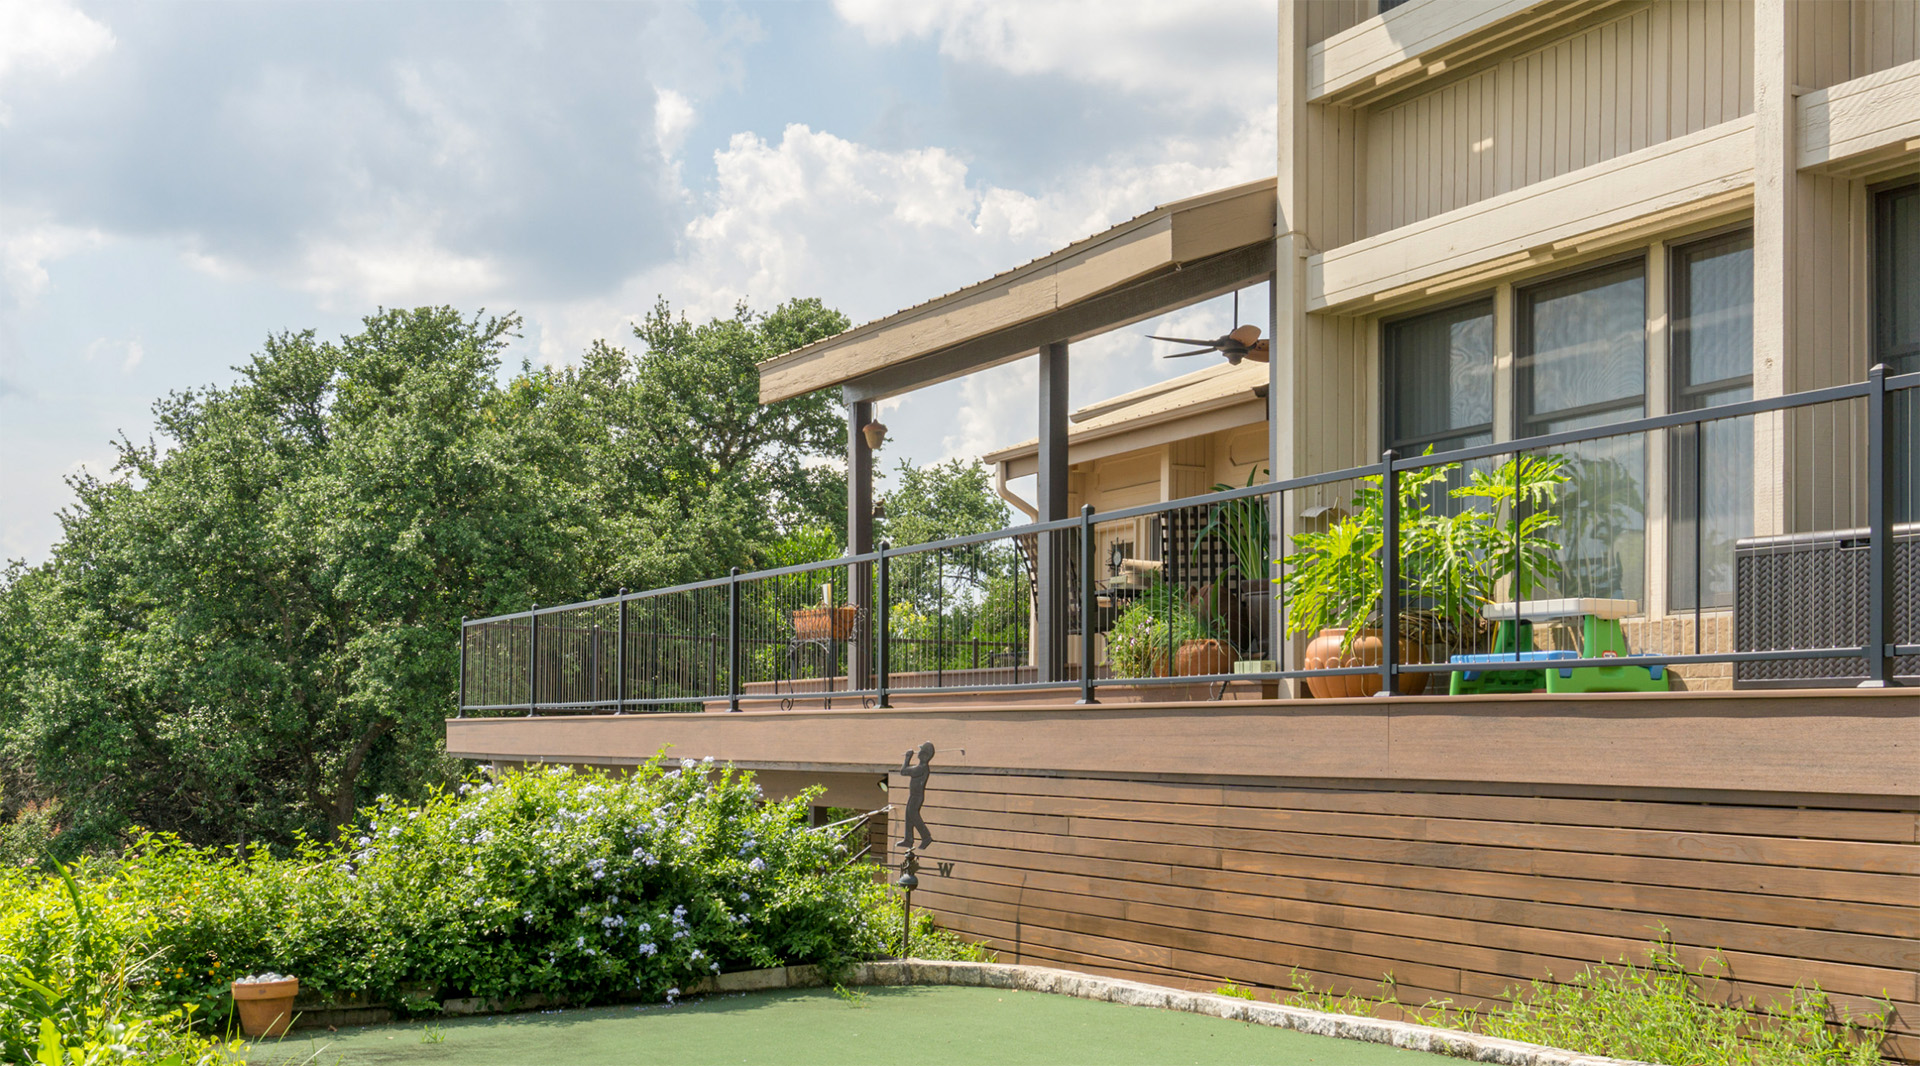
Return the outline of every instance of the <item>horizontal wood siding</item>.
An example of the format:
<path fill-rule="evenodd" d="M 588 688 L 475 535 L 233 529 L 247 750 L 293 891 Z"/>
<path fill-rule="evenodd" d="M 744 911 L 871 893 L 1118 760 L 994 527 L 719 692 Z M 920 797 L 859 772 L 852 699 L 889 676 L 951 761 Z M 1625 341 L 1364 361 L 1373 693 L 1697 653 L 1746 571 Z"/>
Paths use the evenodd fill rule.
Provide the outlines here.
<path fill-rule="evenodd" d="M 1638 953 L 1663 931 L 1690 964 L 1721 951 L 1731 992 L 1764 1000 L 1814 980 L 1844 1004 L 1864 1011 L 1883 995 L 1896 1004 L 1899 1053 L 1920 1055 L 1920 800 L 1807 806 L 1777 797 L 1663 790 L 1596 790 L 1589 795 L 1497 793 L 1460 786 L 1349 788 L 1093 776 L 936 772 L 924 808 L 935 837 L 928 860 L 954 863 L 951 876 L 924 876 L 917 896 L 952 929 L 990 942 L 1005 961 L 1048 963 L 1210 987 L 1228 981 L 1271 990 L 1305 975 L 1319 987 L 1373 993 L 1390 973 L 1403 1001 L 1488 1002 L 1518 984 Z"/>
<path fill-rule="evenodd" d="M 1735 0 L 1655 3 L 1619 19 L 1577 33 L 1371 115 L 1366 124 L 1366 235 L 1374 235 L 1739 117 L 1752 111 L 1752 6 Z"/>

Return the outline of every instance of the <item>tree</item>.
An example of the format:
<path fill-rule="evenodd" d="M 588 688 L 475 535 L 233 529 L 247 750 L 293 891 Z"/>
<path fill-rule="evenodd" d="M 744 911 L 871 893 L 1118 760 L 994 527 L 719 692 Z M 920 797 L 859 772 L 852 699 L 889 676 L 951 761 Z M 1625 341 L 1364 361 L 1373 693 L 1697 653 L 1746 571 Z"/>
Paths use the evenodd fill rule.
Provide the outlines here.
<path fill-rule="evenodd" d="M 494 614 L 748 566 L 791 528 L 831 521 L 817 497 L 835 482 L 840 427 L 825 397 L 757 408 L 757 361 L 845 327 L 846 319 L 810 300 L 695 328 L 659 305 L 637 331 L 649 348 L 638 357 L 598 344 L 578 369 L 523 371 L 501 385 L 497 370 L 518 318 L 464 317 L 449 308 L 381 311 L 336 344 L 303 332 L 272 336 L 230 387 L 175 393 L 156 405 L 160 442 L 123 441 L 111 476 L 74 478 L 75 504 L 63 514 L 63 538 L 45 565 L 0 574 L 0 788 L 27 786 L 58 799 L 66 850 L 110 842 L 131 823 L 214 844 L 333 832 L 376 792 L 414 796 L 455 769 L 442 754 L 443 719 L 452 713 L 460 617 Z"/>

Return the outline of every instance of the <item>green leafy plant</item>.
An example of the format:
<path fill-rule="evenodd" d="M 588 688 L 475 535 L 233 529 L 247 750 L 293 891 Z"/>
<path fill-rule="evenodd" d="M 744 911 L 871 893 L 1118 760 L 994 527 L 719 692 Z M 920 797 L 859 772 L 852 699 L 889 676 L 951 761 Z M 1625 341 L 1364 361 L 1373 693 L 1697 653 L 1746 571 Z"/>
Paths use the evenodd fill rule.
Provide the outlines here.
<path fill-rule="evenodd" d="M 1214 625 L 1194 610 L 1183 590 L 1161 581 L 1156 577 L 1139 594 L 1133 603 L 1117 617 L 1107 636 L 1107 655 L 1114 677 L 1166 676 L 1171 672 L 1172 658 L 1184 641 L 1213 638 L 1217 635 Z"/>
<path fill-rule="evenodd" d="M 1210 507 L 1207 521 L 1195 534 L 1192 555 L 1197 560 L 1205 543 L 1217 540 L 1225 546 L 1232 557 L 1232 568 L 1243 580 L 1262 581 L 1267 579 L 1270 571 L 1271 531 L 1268 502 L 1266 496 L 1250 496 L 1214 504 Z M 1265 470 L 1250 471 L 1245 487 L 1251 487 Z M 1209 490 L 1216 493 L 1230 491 L 1236 487 L 1218 482 Z"/>
<path fill-rule="evenodd" d="M 1415 1006 L 1399 1002 L 1397 987 L 1389 974 L 1377 996 L 1317 990 L 1308 974 L 1293 973 L 1293 991 L 1275 996 L 1278 1003 L 1332 1013 L 1412 1018 L 1424 1024 L 1472 1031 L 1584 1053 L 1643 1061 L 1708 1066 L 1878 1066 L 1892 1006 L 1886 1002 L 1878 1014 L 1859 1014 L 1834 1003 L 1816 984 L 1800 986 L 1770 1002 L 1748 1003 L 1726 990 L 1720 976 L 1728 967 L 1717 951 L 1690 969 L 1666 939 L 1648 944 L 1641 960 L 1589 966 L 1566 982 L 1543 980 L 1506 992 L 1507 1002 L 1483 1007 L 1458 1007 L 1446 999 Z"/>
<path fill-rule="evenodd" d="M 433 1011 L 448 997 L 518 998 L 536 994 L 584 1003 L 616 996 L 668 999 L 715 972 L 878 956 L 885 951 L 885 932 L 873 918 L 889 894 L 864 864 L 848 864 L 844 843 L 807 826 L 808 796 L 767 804 L 747 776 L 706 762 L 656 760 L 624 776 L 546 767 L 468 783 L 415 806 L 384 799 L 363 811 L 337 841 L 303 843 L 288 855 L 195 848 L 165 836 L 143 836 L 118 862 L 90 867 L 63 881 L 18 870 L 0 872 L 0 1032 L 34 1034 L 48 1010 L 66 1010 L 63 1033 L 92 1025 L 71 1004 L 103 1002 L 102 976 L 137 1016 L 221 1019 L 230 1009 L 227 986 L 233 974 L 268 970 L 299 975 L 304 991 Z M 43 960 L 26 981 L 14 980 L 23 959 Z M 51 1007 L 41 985 L 64 997 Z M 64 973 L 62 986 L 41 973 Z"/>
<path fill-rule="evenodd" d="M 1213 994 L 1253 1001 L 1256 997 L 1253 989 L 1239 986 L 1231 981 L 1216 988 Z"/>
<path fill-rule="evenodd" d="M 1470 470 L 1466 485 L 1444 488 L 1460 464 L 1448 463 L 1408 471 L 1396 477 L 1399 513 L 1397 546 L 1402 592 L 1410 606 L 1404 619 L 1422 618 L 1430 631 L 1459 634 L 1479 629 L 1481 607 L 1492 599 L 1499 583 L 1511 579 L 1511 592 L 1524 598 L 1539 578 L 1558 575 L 1560 545 L 1543 534 L 1559 523 L 1553 508 L 1568 477 L 1563 456 L 1523 456 L 1491 471 Z M 1324 530 L 1294 534 L 1295 552 L 1284 559 L 1286 573 L 1273 579 L 1286 588 L 1288 635 L 1310 634 L 1325 629 L 1344 629 L 1343 651 L 1350 648 L 1362 629 L 1378 624 L 1383 582 L 1384 495 L 1378 475 L 1361 479 L 1348 512 Z M 1471 502 L 1467 507 L 1435 509 L 1440 497 Z"/>

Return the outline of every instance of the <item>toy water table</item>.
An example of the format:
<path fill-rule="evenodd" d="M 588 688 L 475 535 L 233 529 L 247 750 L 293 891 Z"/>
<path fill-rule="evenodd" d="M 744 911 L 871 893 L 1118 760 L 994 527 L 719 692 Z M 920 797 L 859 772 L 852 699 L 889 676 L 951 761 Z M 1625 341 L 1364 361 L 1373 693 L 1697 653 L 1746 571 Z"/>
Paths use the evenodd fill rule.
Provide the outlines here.
<path fill-rule="evenodd" d="M 1493 652 L 1450 656 L 1451 663 L 1477 668 L 1456 670 L 1451 676 L 1450 695 L 1532 692 L 1542 688 L 1551 693 L 1626 692 L 1668 691 L 1670 681 L 1662 665 L 1628 662 L 1615 666 L 1554 667 L 1554 660 L 1629 657 L 1619 619 L 1638 613 L 1637 601 L 1621 599 L 1566 598 L 1489 604 L 1481 610 L 1484 618 L 1497 623 Z M 1535 622 L 1574 617 L 1582 619 L 1581 651 L 1534 651 L 1531 632 Z"/>

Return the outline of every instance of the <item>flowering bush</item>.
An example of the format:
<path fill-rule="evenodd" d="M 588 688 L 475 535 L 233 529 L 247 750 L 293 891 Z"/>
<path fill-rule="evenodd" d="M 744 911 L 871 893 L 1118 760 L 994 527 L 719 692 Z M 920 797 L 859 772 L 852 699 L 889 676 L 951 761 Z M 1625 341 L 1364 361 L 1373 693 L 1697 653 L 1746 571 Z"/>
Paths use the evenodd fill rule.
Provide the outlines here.
<path fill-rule="evenodd" d="M 549 767 L 508 775 L 498 783 L 474 782 L 413 808 L 382 800 L 334 843 L 307 842 L 282 858 L 257 849 L 239 857 L 149 835 L 115 865 L 80 871 L 75 880 L 99 927 L 85 948 L 99 958 L 133 958 L 127 983 L 135 996 L 158 1012 L 192 1005 L 203 1017 L 225 1013 L 229 981 L 240 975 L 273 970 L 298 975 L 304 992 L 418 1006 L 449 996 L 515 997 L 537 994 L 587 1000 L 629 993 L 671 1001 L 695 979 L 727 970 L 846 959 L 879 952 L 884 935 L 872 918 L 881 889 L 867 867 L 842 868 L 846 857 L 830 837 L 806 830 L 806 798 L 766 804 L 746 775 L 705 764 L 654 761 L 623 777 Z M 77 950 L 59 881 L 0 872 L 0 956 L 43 957 Z M 0 1029 L 15 1024 L 0 1003 Z"/>

